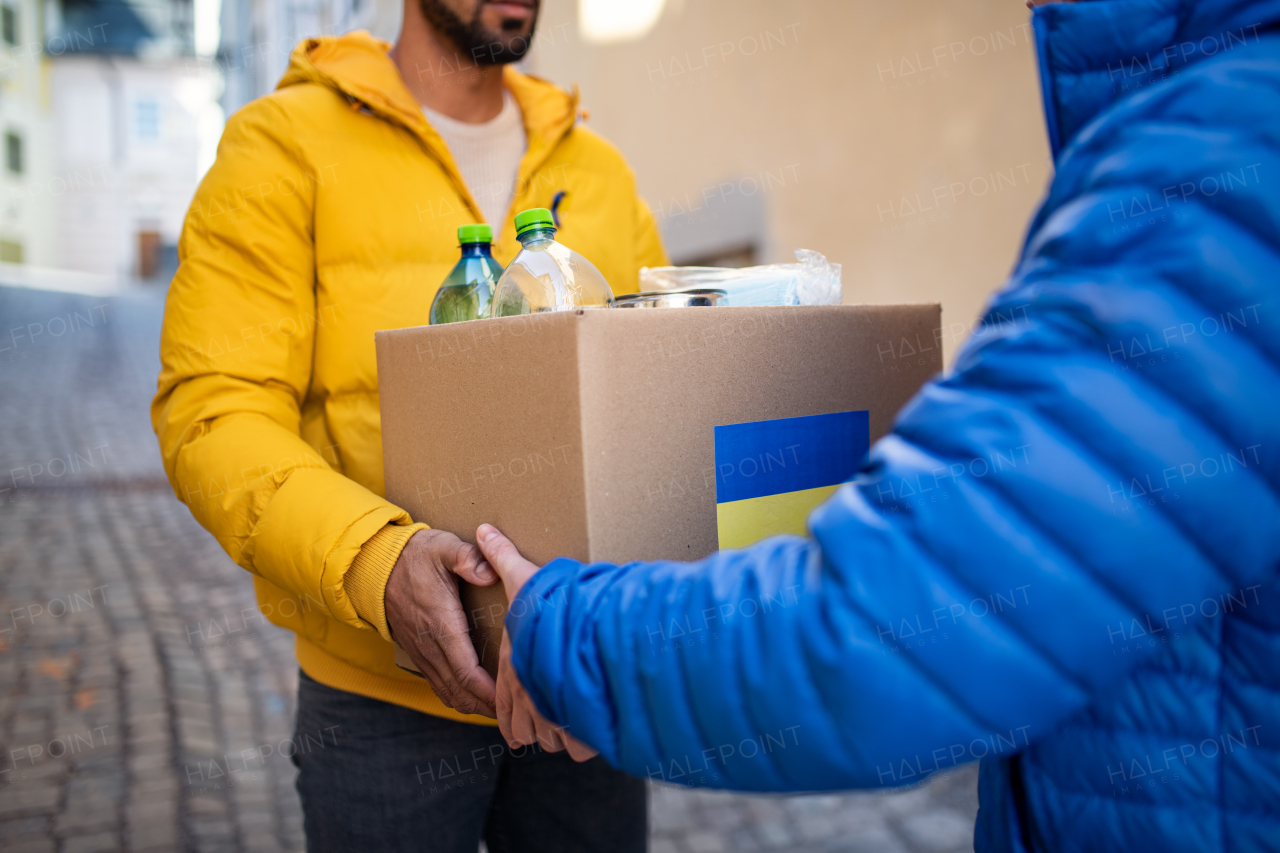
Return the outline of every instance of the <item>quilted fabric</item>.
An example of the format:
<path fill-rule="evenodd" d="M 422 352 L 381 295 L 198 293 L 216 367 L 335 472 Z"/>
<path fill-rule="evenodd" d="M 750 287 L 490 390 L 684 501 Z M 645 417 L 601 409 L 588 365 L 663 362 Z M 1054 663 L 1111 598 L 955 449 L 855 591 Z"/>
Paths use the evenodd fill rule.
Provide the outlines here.
<path fill-rule="evenodd" d="M 1039 8 L 1034 17 L 1056 175 L 1015 270 L 949 374 L 928 383 L 871 451 L 860 474 L 810 517 L 811 538 L 781 537 L 694 563 L 548 564 L 523 589 L 508 619 L 517 670 L 541 709 L 629 772 L 682 783 L 751 790 L 793 791 L 903 785 L 967 761 L 982 760 L 976 847 L 982 851 L 1256 851 L 1280 849 L 1280 191 L 1280 2 L 1251 0 L 1101 0 Z"/>

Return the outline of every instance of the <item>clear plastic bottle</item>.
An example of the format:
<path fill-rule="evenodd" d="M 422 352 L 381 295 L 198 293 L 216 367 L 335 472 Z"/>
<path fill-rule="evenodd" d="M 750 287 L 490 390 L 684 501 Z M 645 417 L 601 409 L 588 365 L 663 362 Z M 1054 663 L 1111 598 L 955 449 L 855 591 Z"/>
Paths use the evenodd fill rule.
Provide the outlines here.
<path fill-rule="evenodd" d="M 554 311 L 574 310 L 580 308 L 612 308 L 614 301 L 613 293 L 603 275 L 585 258 L 554 240 L 556 230 L 550 210 L 538 208 L 524 211 L 515 217 L 516 234 L 523 247 L 503 273 L 494 298 L 492 316 L 497 317 Z"/>
<path fill-rule="evenodd" d="M 491 257 L 492 228 L 488 225 L 472 224 L 459 227 L 457 232 L 462 256 L 437 291 L 431 306 L 429 321 L 431 325 L 486 318 L 490 316 L 492 296 L 504 268 Z"/>

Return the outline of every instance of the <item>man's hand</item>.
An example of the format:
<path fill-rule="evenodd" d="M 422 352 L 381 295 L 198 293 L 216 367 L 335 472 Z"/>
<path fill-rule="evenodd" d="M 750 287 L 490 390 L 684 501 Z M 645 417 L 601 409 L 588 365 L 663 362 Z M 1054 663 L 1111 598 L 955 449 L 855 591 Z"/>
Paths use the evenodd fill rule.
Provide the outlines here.
<path fill-rule="evenodd" d="M 583 762 L 597 755 L 596 751 L 569 735 L 566 729 L 550 722 L 539 713 L 512 666 L 510 638 L 504 631 L 500 652 L 496 699 L 496 705 L 500 731 L 512 749 L 536 742 L 549 752 L 558 752 L 566 748 L 574 761 Z M 539 567 L 524 559 L 512 543 L 491 525 L 481 525 L 477 532 L 477 540 L 484 555 L 503 581 L 509 602 L 514 601 L 525 582 Z"/>
<path fill-rule="evenodd" d="M 443 703 L 460 712 L 495 716 L 495 683 L 480 664 L 469 634 L 467 617 L 460 602 L 457 577 L 479 586 L 489 586 L 498 579 L 477 548 L 444 531 L 427 529 L 416 533 L 405 546 L 389 578 L 384 595 L 385 614 L 393 637 L 427 679 Z"/>

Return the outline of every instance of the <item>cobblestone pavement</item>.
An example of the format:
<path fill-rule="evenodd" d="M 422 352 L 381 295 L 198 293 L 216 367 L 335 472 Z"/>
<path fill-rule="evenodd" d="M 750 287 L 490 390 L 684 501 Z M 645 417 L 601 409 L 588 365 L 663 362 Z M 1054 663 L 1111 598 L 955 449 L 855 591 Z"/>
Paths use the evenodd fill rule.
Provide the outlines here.
<path fill-rule="evenodd" d="M 0 288 L 0 670 L 0 850 L 87 852 L 117 850 L 302 850 L 303 843 L 290 754 L 296 673 L 291 636 L 257 614 L 250 582 L 172 496 L 165 482 L 146 412 L 155 377 L 160 293 L 105 298 Z M 774 850 L 949 853 L 970 850 L 977 774 L 969 767 L 906 792 L 793 797 L 745 796 L 659 785 L 652 790 L 653 853 Z"/>

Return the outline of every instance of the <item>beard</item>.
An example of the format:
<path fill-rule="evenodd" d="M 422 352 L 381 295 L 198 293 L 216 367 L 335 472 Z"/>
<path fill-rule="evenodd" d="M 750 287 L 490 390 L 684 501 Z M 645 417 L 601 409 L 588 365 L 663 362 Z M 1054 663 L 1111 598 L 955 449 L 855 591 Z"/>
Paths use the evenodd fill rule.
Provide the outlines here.
<path fill-rule="evenodd" d="M 475 64 L 485 66 L 498 66 L 520 61 L 529 50 L 537 20 L 537 7 L 527 35 L 518 34 L 523 22 L 513 22 L 517 26 L 508 31 L 505 27 L 501 30 L 490 29 L 481 23 L 480 16 L 483 3 L 478 4 L 475 13 L 469 21 L 463 19 L 442 0 L 419 0 L 420 7 L 428 23 L 442 36 L 452 43 L 459 51 L 468 54 Z"/>

